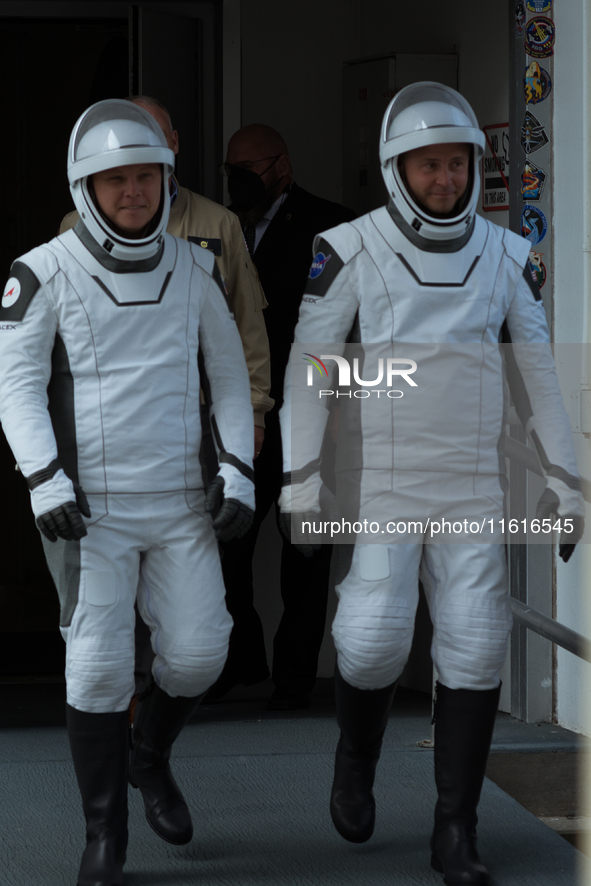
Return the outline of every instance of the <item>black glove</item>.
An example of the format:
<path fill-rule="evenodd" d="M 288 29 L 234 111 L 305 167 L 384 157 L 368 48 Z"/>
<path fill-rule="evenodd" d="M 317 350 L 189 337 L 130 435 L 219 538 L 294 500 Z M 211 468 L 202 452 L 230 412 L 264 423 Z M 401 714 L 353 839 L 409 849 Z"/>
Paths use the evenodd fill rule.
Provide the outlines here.
<path fill-rule="evenodd" d="M 570 521 L 573 530 L 569 532 L 563 529 L 561 532 L 559 544 L 559 555 L 565 563 L 569 560 L 573 553 L 576 545 L 583 535 L 584 529 L 584 518 L 580 516 L 574 516 L 558 517 L 557 510 L 560 505 L 560 501 L 558 496 L 553 490 L 546 488 L 538 503 L 536 511 L 536 518 L 541 520 L 547 518 L 551 518 L 560 519 L 563 525 L 566 520 Z"/>
<path fill-rule="evenodd" d="M 51 542 L 56 542 L 58 537 L 67 540 L 77 540 L 87 535 L 87 530 L 81 515 L 90 518 L 91 514 L 87 498 L 82 488 L 79 484 L 74 483 L 74 490 L 76 497 L 76 501 L 69 501 L 39 516 L 36 521 L 37 526 L 46 538 Z"/>
<path fill-rule="evenodd" d="M 295 545 L 296 549 L 307 558 L 312 557 L 315 552 L 319 551 L 321 547 L 321 543 L 316 540 L 312 541 L 313 537 L 307 532 L 302 532 L 302 522 L 307 521 L 311 522 L 320 520 L 320 514 L 311 510 L 310 512 L 292 513 L 286 513 L 280 512 L 278 523 L 281 533 L 287 541 Z"/>
<path fill-rule="evenodd" d="M 225 542 L 242 537 L 252 525 L 254 514 L 252 509 L 235 498 L 225 498 L 223 492 L 225 482 L 223 477 L 216 476 L 208 488 L 206 495 L 205 510 L 213 516 L 213 526 L 216 537 L 220 542 Z"/>
<path fill-rule="evenodd" d="M 306 557 L 312 557 L 314 553 L 321 549 L 322 543 L 313 535 L 302 530 L 303 522 L 312 522 L 321 520 L 340 521 L 341 516 L 336 497 L 323 483 L 319 493 L 319 501 L 321 512 L 312 511 L 299 513 L 286 513 L 280 512 L 278 523 L 281 532 L 285 539 L 295 545 L 296 549 Z"/>

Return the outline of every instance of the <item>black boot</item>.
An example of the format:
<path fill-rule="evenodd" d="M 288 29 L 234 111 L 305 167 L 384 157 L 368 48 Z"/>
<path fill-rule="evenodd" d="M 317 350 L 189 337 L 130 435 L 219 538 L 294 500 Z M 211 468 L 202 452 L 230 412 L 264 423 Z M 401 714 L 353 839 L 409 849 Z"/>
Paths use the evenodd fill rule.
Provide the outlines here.
<path fill-rule="evenodd" d="M 378 690 L 360 690 L 344 680 L 337 667 L 335 671 L 335 692 L 338 722 L 341 732 L 335 759 L 335 773 L 330 802 L 330 813 L 337 831 L 348 841 L 358 843 L 367 841 L 373 833 L 375 822 L 375 802 L 372 789 L 383 738 L 397 682 Z"/>
<path fill-rule="evenodd" d="M 167 842 L 177 845 L 187 844 L 193 836 L 193 827 L 189 810 L 181 792 L 172 774 L 169 762 L 171 747 L 200 701 L 202 697 L 171 697 L 154 683 L 138 699 L 133 729 L 133 740 L 129 779 L 132 786 L 140 789 L 144 802 L 147 821 L 156 833 Z"/>
<path fill-rule="evenodd" d="M 128 836 L 127 825 L 127 780 L 128 758 L 127 711 L 115 713 L 87 713 L 66 705 L 67 729 L 75 771 L 81 795 L 86 824 L 87 844 L 83 854 L 77 882 L 78 886 L 122 886 Z"/>
<path fill-rule="evenodd" d="M 435 811 L 435 825 L 431 841 L 432 867 L 443 874 L 446 886 L 489 886 L 490 879 L 488 872 L 480 860 L 476 847 L 477 806 L 479 801 L 500 695 L 500 687 L 490 690 L 452 690 L 438 682 L 435 709 L 435 777 L 438 795 Z"/>

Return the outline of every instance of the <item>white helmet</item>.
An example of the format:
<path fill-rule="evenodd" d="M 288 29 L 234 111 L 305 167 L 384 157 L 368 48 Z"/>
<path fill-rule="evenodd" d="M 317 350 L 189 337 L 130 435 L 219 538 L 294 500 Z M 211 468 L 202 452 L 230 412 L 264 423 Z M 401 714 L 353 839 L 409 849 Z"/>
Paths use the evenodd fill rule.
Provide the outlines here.
<path fill-rule="evenodd" d="M 395 220 L 414 241 L 427 247 L 469 236 L 476 209 L 480 188 L 479 161 L 483 154 L 485 139 L 471 106 L 456 90 L 437 82 L 423 81 L 405 87 L 391 101 L 383 118 L 380 141 L 380 159 L 383 177 L 391 200 L 390 207 Z M 456 215 L 451 218 L 437 218 L 432 216 L 412 198 L 399 168 L 398 158 L 406 152 L 425 146 L 445 143 L 465 143 L 473 146 L 471 173 L 465 198 Z"/>
<path fill-rule="evenodd" d="M 162 128 L 147 111 L 130 101 L 119 99 L 109 99 L 94 104 L 84 112 L 75 125 L 70 138 L 68 153 L 68 177 L 73 200 L 83 222 L 93 239 L 113 258 L 132 261 L 150 258 L 158 252 L 169 217 L 168 179 L 174 168 L 174 152 L 168 147 Z M 88 186 L 89 175 L 119 166 L 157 162 L 163 166 L 161 202 L 149 235 L 141 239 L 128 238 L 114 231 L 95 203 Z"/>

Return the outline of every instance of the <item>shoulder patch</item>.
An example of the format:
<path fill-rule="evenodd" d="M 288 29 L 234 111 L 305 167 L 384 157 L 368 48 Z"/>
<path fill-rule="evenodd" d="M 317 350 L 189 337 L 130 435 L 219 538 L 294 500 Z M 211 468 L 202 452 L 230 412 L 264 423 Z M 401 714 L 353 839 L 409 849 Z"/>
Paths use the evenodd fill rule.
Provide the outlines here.
<path fill-rule="evenodd" d="M 28 266 L 20 261 L 15 261 L 11 268 L 11 275 L 4 289 L 0 307 L 0 321 L 8 320 L 17 321 L 22 321 L 31 302 L 40 285 L 38 278 Z"/>
<path fill-rule="evenodd" d="M 327 239 L 332 244 L 337 244 L 338 253 L 344 263 L 348 263 L 354 256 L 362 250 L 363 246 L 363 240 L 361 234 L 354 225 L 353 223 L 347 222 L 334 228 L 319 234 L 315 237 L 314 244 L 314 253 L 317 254 L 320 250 L 327 254 L 326 249 L 322 249 L 321 242 L 327 245 Z M 331 247 L 328 247 L 328 252 L 332 252 Z"/>
<path fill-rule="evenodd" d="M 212 252 L 216 256 L 222 256 L 222 241 L 218 238 L 214 238 L 195 236 L 187 236 L 188 241 Z"/>
<path fill-rule="evenodd" d="M 332 256 L 330 253 L 326 255 L 322 252 L 318 252 L 314 257 L 309 273 L 309 279 L 315 279 L 323 273 L 325 266 Z"/>
<path fill-rule="evenodd" d="M 305 290 L 304 300 L 306 296 L 323 297 L 344 265 L 343 261 L 334 249 L 323 238 L 315 243 L 316 253 L 312 262 Z"/>

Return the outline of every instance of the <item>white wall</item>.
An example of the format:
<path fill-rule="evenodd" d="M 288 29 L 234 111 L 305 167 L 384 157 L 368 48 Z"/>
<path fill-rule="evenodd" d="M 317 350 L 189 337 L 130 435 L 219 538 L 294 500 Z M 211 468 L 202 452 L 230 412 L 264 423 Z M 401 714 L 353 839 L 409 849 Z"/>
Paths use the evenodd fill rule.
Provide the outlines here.
<path fill-rule="evenodd" d="M 486 27 L 472 0 L 458 0 L 452 4 L 429 0 L 410 5 L 384 0 L 303 0 L 278 4 L 275 0 L 242 0 L 242 125 L 257 122 L 269 123 L 281 132 L 290 148 L 297 181 L 304 187 L 328 199 L 341 200 L 341 70 L 344 61 L 395 53 L 457 53 L 459 57 L 459 88 L 473 106 L 482 125 L 506 121 L 508 112 L 506 77 L 508 61 L 506 0 L 491 0 L 486 5 Z"/>
<path fill-rule="evenodd" d="M 554 216 L 555 338 L 557 342 L 591 342 L 589 296 L 591 249 L 591 174 L 590 163 L 591 117 L 589 109 L 591 67 L 589 61 L 589 48 L 591 44 L 590 14 L 585 0 L 570 0 L 554 6 L 557 38 L 554 67 Z M 559 562 L 557 573 L 557 620 L 590 637 L 589 600 L 591 568 L 591 546 L 581 545 L 567 566 Z M 557 716 L 560 724 L 577 731 L 589 732 L 589 699 L 591 666 L 566 652 L 558 649 L 557 692 Z M 574 433 L 580 474 L 591 480 L 591 441 L 581 433 Z M 580 390 L 581 378 L 591 373 L 578 359 L 567 376 L 571 391 Z"/>

